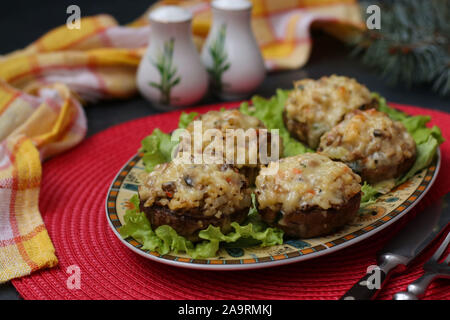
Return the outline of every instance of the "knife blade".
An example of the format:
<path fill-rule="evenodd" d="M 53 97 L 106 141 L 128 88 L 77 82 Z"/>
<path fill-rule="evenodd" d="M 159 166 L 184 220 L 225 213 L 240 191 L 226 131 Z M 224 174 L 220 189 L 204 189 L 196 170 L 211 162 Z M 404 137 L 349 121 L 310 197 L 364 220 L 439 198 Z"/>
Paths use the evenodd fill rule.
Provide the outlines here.
<path fill-rule="evenodd" d="M 339 299 L 343 300 L 369 300 L 375 298 L 382 287 L 387 281 L 390 275 L 404 271 L 410 262 L 416 257 L 449 225 L 450 219 L 450 193 L 447 194 L 420 213 L 399 232 L 393 237 L 385 247 L 378 252 L 377 257 L 377 266 L 375 267 L 363 277 L 348 291 Z"/>

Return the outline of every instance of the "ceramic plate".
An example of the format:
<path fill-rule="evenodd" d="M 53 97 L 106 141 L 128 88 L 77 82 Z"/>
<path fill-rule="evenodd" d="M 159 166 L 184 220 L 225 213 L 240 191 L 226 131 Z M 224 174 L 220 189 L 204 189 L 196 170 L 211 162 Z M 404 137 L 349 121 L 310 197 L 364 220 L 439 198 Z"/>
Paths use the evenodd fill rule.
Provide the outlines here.
<path fill-rule="evenodd" d="M 438 155 L 431 166 L 423 170 L 407 181 L 390 192 L 378 198 L 376 203 L 363 209 L 353 223 L 342 228 L 337 232 L 328 236 L 309 239 L 288 240 L 284 244 L 263 248 L 258 247 L 241 249 L 232 248 L 220 249 L 216 257 L 208 259 L 193 259 L 184 254 L 170 254 L 160 255 L 159 253 L 141 249 L 141 244 L 133 238 L 122 239 L 118 231 L 124 222 L 123 217 L 127 209 L 128 201 L 137 192 L 141 177 L 145 174 L 141 152 L 129 160 L 119 172 L 110 187 L 106 201 L 106 215 L 110 225 L 117 237 L 129 248 L 140 255 L 149 259 L 176 266 L 195 269 L 204 269 L 225 270 L 262 268 L 291 263 L 313 258 L 339 250 L 369 237 L 382 230 L 405 214 L 414 207 L 431 187 L 439 171 L 441 155 L 438 151 Z"/>
<path fill-rule="evenodd" d="M 123 217 L 127 209 L 128 201 L 137 192 L 141 179 L 145 174 L 141 153 L 136 155 L 120 170 L 109 189 L 106 204 L 106 210 L 107 218 L 112 229 L 122 243 L 135 252 L 149 259 L 176 266 L 197 269 L 229 270 L 262 268 L 291 263 L 313 258 L 339 250 L 369 237 L 380 231 L 401 217 L 414 207 L 426 193 L 433 183 L 438 173 L 440 165 L 440 151 L 433 164 L 390 192 L 378 198 L 376 203 L 363 209 L 353 223 L 342 228 L 337 232 L 328 236 L 308 239 L 288 240 L 284 244 L 264 248 L 256 247 L 241 249 L 220 249 L 216 257 L 208 259 L 193 259 L 184 254 L 171 254 L 161 255 L 156 252 L 141 249 L 141 244 L 133 238 L 122 239 L 118 231 L 124 222 Z"/>

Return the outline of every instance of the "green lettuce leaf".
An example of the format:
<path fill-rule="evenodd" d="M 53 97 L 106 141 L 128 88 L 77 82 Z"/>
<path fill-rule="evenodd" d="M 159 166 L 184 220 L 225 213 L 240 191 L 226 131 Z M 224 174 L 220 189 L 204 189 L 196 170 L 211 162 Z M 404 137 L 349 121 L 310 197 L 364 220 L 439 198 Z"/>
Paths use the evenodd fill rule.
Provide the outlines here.
<path fill-rule="evenodd" d="M 182 114 L 180 115 L 178 127 L 181 128 L 187 128 L 190 123 L 198 116 L 198 114 L 197 112 L 193 112 L 189 113 L 182 112 Z"/>
<path fill-rule="evenodd" d="M 413 176 L 418 172 L 429 166 L 433 160 L 437 150 L 439 143 L 437 139 L 430 135 L 429 134 L 428 140 L 422 143 L 417 145 L 417 156 L 415 162 L 411 168 L 404 176 L 399 178 L 396 183 L 398 185 L 403 183 Z"/>
<path fill-rule="evenodd" d="M 361 188 L 362 194 L 360 207 L 363 208 L 367 206 L 376 202 L 377 197 L 379 193 L 374 187 L 370 185 L 366 182 L 364 182 Z"/>
<path fill-rule="evenodd" d="M 124 216 L 124 225 L 120 229 L 120 233 L 123 238 L 133 237 L 135 239 L 143 245 L 142 248 L 145 250 L 155 251 L 158 248 L 162 247 L 162 241 L 155 233 L 152 229 L 150 223 L 146 217 L 144 213 L 140 212 L 139 207 L 139 199 L 137 195 L 133 195 L 133 197 L 129 201 L 132 208 L 127 210 Z"/>
<path fill-rule="evenodd" d="M 252 194 L 252 206 L 249 212 L 248 217 L 245 222 L 241 225 L 235 222 L 231 223 L 231 227 L 235 230 L 225 235 L 221 232 L 220 228 L 211 226 L 211 225 L 205 230 L 200 231 L 199 236 L 200 238 L 212 241 L 215 240 L 228 243 L 224 246 L 231 247 L 243 247 L 259 245 L 262 247 L 271 246 L 283 243 L 283 238 L 284 232 L 279 229 L 270 227 L 264 222 L 262 220 L 256 208 L 255 194 Z"/>
<path fill-rule="evenodd" d="M 174 149 L 178 146 L 179 140 L 178 129 L 184 129 L 198 116 L 197 112 L 186 113 L 184 111 L 180 116 L 178 127 L 180 127 L 171 135 L 163 132 L 157 128 L 148 136 L 141 141 L 142 146 L 139 151 L 144 153 L 143 160 L 144 165 L 147 172 L 151 172 L 157 164 L 165 163 L 171 161 Z"/>
<path fill-rule="evenodd" d="M 440 128 L 436 126 L 434 126 L 431 128 L 425 127 L 421 128 L 417 128 L 412 134 L 413 137 L 416 142 L 417 145 L 422 144 L 427 142 L 430 137 L 432 137 L 437 141 L 439 145 L 443 143 L 444 141 Z"/>
<path fill-rule="evenodd" d="M 267 99 L 257 96 L 253 97 L 250 105 L 246 102 L 242 103 L 239 109 L 242 113 L 253 116 L 261 120 L 268 129 L 279 129 L 279 134 L 283 140 L 283 157 L 291 156 L 307 152 L 314 152 L 297 140 L 291 137 L 284 124 L 282 113 L 289 93 L 289 91 L 278 89 L 275 96 L 269 99 Z"/>
<path fill-rule="evenodd" d="M 124 216 L 125 223 L 120 229 L 120 233 L 123 238 L 132 237 L 141 243 L 144 250 L 156 251 L 161 254 L 184 252 L 193 258 L 205 258 L 214 257 L 219 249 L 222 243 L 229 243 L 228 247 L 259 246 L 264 247 L 283 243 L 283 231 L 275 228 L 264 228 L 259 216 L 253 206 L 251 215 L 252 219 L 241 225 L 235 222 L 230 225 L 235 230 L 225 235 L 219 228 L 211 225 L 206 229 L 199 232 L 199 238 L 205 240 L 194 245 L 192 242 L 181 236 L 171 227 L 167 225 L 160 226 L 153 231 L 149 222 L 144 213 L 140 212 L 138 195 L 134 195 L 130 200 L 130 204 L 131 208 L 127 210 Z"/>
<path fill-rule="evenodd" d="M 142 147 L 140 148 L 140 152 L 144 152 L 143 161 L 146 171 L 151 172 L 157 164 L 165 163 L 170 161 L 172 157 L 172 153 L 174 149 L 178 143 L 177 141 L 172 141 L 170 134 L 163 133 L 160 129 L 154 129 L 151 135 L 144 138 L 141 142 Z"/>
<path fill-rule="evenodd" d="M 397 121 L 401 121 L 407 118 L 408 116 L 407 114 L 403 112 L 388 106 L 386 100 L 381 96 L 377 93 L 373 92 L 372 97 L 378 100 L 379 106 L 379 111 L 381 111 L 385 113 L 393 120 Z"/>

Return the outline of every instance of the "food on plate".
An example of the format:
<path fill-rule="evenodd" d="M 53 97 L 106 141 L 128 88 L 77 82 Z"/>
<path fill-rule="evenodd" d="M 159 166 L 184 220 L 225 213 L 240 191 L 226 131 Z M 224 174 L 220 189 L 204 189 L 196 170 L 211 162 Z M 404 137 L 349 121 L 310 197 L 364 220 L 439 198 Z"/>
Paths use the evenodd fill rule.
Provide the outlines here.
<path fill-rule="evenodd" d="M 372 183 L 376 183 L 380 181 L 399 177 L 410 169 L 416 158 L 416 144 L 412 136 L 401 122 L 391 120 L 387 114 L 378 111 L 374 109 L 363 111 L 357 110 L 346 115 L 343 121 L 322 136 L 318 150 L 322 154 L 336 160 L 344 162 L 360 175 L 363 180 Z"/>
<path fill-rule="evenodd" d="M 246 175 L 252 185 L 257 174 L 259 164 L 264 163 L 269 163 L 268 159 L 273 156 L 278 159 L 281 155 L 282 151 L 282 142 L 280 136 L 267 131 L 262 121 L 255 117 L 241 113 L 238 109 L 233 110 L 211 111 L 201 115 L 187 126 L 186 129 L 191 135 L 191 140 L 185 140 L 182 139 L 178 151 L 178 156 L 187 150 L 196 152 L 204 157 L 211 156 L 212 162 L 215 159 L 220 159 L 229 164 L 233 164 L 242 173 Z M 197 145 L 202 149 L 197 148 L 194 139 L 196 139 L 195 133 L 196 121 L 201 121 L 202 143 Z M 214 148 L 216 136 L 213 130 L 211 131 L 212 137 L 205 132 L 210 129 L 216 129 L 220 135 L 222 150 Z M 278 148 L 278 154 L 272 155 L 272 144 Z M 267 146 L 267 153 L 260 152 L 261 148 Z M 234 147 L 227 148 L 227 144 Z M 240 155 L 242 159 L 238 158 Z"/>
<path fill-rule="evenodd" d="M 151 225 L 155 229 L 162 225 L 169 225 L 180 235 L 192 241 L 198 240 L 198 232 L 206 228 L 210 225 L 220 227 L 222 232 L 229 232 L 231 228 L 230 224 L 235 221 L 241 223 L 247 216 L 251 203 L 251 191 L 247 179 L 234 168 L 228 165 L 184 164 L 173 162 L 158 165 L 148 174 L 143 183 L 139 188 L 140 208 L 146 215 Z"/>
<path fill-rule="evenodd" d="M 328 234 L 349 222 L 354 218 L 360 206 L 361 192 L 360 177 L 356 174 L 346 165 L 340 162 L 335 162 L 324 156 L 316 153 L 307 153 L 282 159 L 277 162 L 273 162 L 262 168 L 256 179 L 256 197 L 258 210 L 263 220 L 269 224 L 280 228 L 288 235 L 294 237 L 309 238 Z"/>
<path fill-rule="evenodd" d="M 301 80 L 294 83 L 295 87 L 290 93 L 283 113 L 284 124 L 291 134 L 302 142 L 307 144 L 311 148 L 315 149 L 318 145 L 321 136 L 341 121 L 346 114 L 351 111 L 362 108 L 367 108 L 376 106 L 376 100 L 373 99 L 369 90 L 363 85 L 359 83 L 354 79 L 342 76 L 333 75 L 329 77 L 323 77 L 318 80 L 308 79 Z"/>
<path fill-rule="evenodd" d="M 280 89 L 269 99 L 254 97 L 251 102 L 244 102 L 238 110 L 212 111 L 199 116 L 194 112 L 181 114 L 178 127 L 190 133 L 195 133 L 194 119 L 202 120 L 202 129 L 215 129 L 226 136 L 226 129 L 254 129 L 258 132 L 266 128 L 277 129 L 281 137 L 274 140 L 270 134 L 267 142 L 273 140 L 279 143 L 281 160 L 266 164 L 259 159 L 253 164 L 248 163 L 247 143 L 237 146 L 235 155 L 246 151 L 245 163 L 221 164 L 196 164 L 179 162 L 180 156 L 188 149 L 183 140 L 179 143 L 176 130 L 171 134 L 155 129 L 152 134 L 143 139 L 140 151 L 146 172 L 138 194 L 131 198 L 120 232 L 123 238 L 131 237 L 141 243 L 144 250 L 156 251 L 161 254 L 184 252 L 193 259 L 217 256 L 219 248 L 236 249 L 259 246 L 264 247 L 282 244 L 284 234 L 297 238 L 309 238 L 328 234 L 352 221 L 359 209 L 374 203 L 380 195 L 403 183 L 431 164 L 435 158 L 439 146 L 444 140 L 438 126 L 426 127 L 431 117 L 422 115 L 410 116 L 387 105 L 385 99 L 374 93 L 370 93 L 364 86 L 347 77 L 329 76 L 316 81 L 304 80 L 297 82 L 294 92 Z M 199 148 L 203 154 L 213 143 L 204 139 Z M 301 141 L 318 148 L 318 153 L 304 145 Z M 219 152 L 218 156 L 222 159 L 228 155 Z M 366 180 L 362 186 L 359 174 Z M 256 183 L 251 183 L 257 174 Z"/>
<path fill-rule="evenodd" d="M 264 124 L 258 118 L 243 114 L 239 110 L 235 109 L 230 110 L 214 111 L 210 111 L 200 115 L 196 120 L 202 121 L 202 125 L 204 130 L 209 129 L 218 129 L 224 133 L 225 133 L 227 129 L 236 129 L 265 128 Z M 193 132 L 194 128 L 192 121 L 187 127 L 187 131 Z"/>

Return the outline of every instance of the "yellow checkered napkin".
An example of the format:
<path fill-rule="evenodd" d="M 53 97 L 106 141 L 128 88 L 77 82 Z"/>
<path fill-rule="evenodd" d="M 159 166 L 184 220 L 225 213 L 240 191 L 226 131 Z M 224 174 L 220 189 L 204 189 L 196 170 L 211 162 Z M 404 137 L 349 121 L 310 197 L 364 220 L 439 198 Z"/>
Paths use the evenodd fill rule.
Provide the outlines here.
<path fill-rule="evenodd" d="M 81 29 L 69 29 L 64 26 L 52 30 L 24 49 L 0 57 L 0 282 L 27 275 L 36 270 L 57 265 L 57 260 L 54 248 L 43 223 L 38 207 L 38 199 L 41 177 L 41 161 L 73 147 L 84 138 L 86 130 L 86 119 L 81 104 L 107 98 L 126 98 L 136 93 L 135 77 L 136 69 L 147 44 L 150 28 L 145 15 L 127 26 L 119 26 L 112 17 L 105 15 L 83 18 L 81 22 Z M 269 70 L 298 68 L 307 62 L 311 46 L 309 28 L 315 25 L 343 39 L 347 38 L 355 28 L 361 27 L 361 20 L 356 0 L 253 0 L 252 26 Z M 184 1 L 164 1 L 160 3 L 180 4 L 194 14 L 193 31 L 196 41 L 200 47 L 207 35 L 211 22 L 210 2 L 199 0 Z"/>

